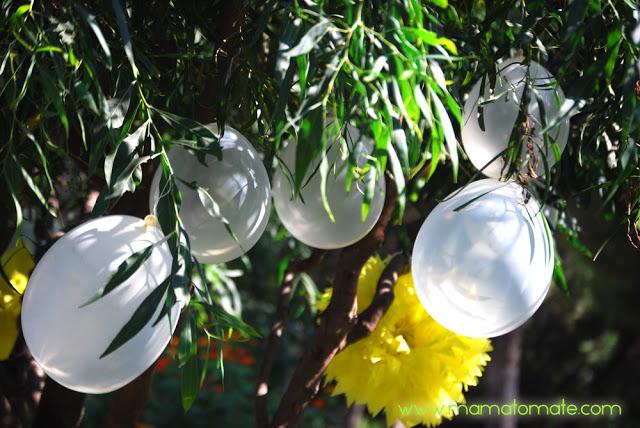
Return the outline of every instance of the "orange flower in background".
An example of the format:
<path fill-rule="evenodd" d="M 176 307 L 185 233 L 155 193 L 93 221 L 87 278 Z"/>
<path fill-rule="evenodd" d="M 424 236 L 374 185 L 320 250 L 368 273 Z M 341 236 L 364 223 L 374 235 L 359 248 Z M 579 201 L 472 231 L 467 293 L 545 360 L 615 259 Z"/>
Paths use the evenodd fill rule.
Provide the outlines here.
<path fill-rule="evenodd" d="M 174 360 L 171 358 L 167 356 L 161 356 L 157 361 L 155 365 L 155 368 L 156 372 L 160 373 L 164 372 L 167 368 Z"/>
<path fill-rule="evenodd" d="M 326 400 L 322 398 L 317 398 L 312 401 L 311 406 L 312 407 L 320 409 L 324 408 L 326 405 Z"/>
<path fill-rule="evenodd" d="M 225 362 L 233 363 L 245 366 L 251 366 L 257 362 L 254 357 L 248 353 L 244 345 L 235 345 L 225 342 L 223 345 L 223 358 Z M 156 362 L 155 368 L 158 373 L 165 372 L 168 367 L 174 362 L 177 354 L 180 343 L 179 337 L 173 337 L 163 355 Z M 206 337 L 202 337 L 197 340 L 198 350 L 198 358 L 204 361 L 207 357 L 206 351 L 209 346 L 209 354 L 208 358 L 215 361 L 219 358 L 219 341 L 212 341 L 209 345 L 209 341 Z"/>

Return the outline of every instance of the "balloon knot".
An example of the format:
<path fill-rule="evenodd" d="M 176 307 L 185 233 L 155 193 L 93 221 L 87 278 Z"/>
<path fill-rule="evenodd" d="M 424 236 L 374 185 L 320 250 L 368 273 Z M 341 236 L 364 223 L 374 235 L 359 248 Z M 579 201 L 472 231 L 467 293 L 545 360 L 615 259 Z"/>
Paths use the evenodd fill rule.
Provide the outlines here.
<path fill-rule="evenodd" d="M 153 215 L 148 215 L 144 218 L 144 222 L 143 224 L 145 228 L 154 227 L 156 227 L 159 223 L 157 217 Z"/>

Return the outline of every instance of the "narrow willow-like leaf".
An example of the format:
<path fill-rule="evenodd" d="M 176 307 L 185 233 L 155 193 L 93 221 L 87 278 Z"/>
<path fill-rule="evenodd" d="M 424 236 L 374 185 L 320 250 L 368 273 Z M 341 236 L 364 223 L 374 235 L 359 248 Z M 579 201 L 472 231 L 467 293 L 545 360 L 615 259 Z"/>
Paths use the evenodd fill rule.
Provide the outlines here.
<path fill-rule="evenodd" d="M 239 240 L 232 228 L 229 221 L 223 216 L 217 203 L 206 189 L 202 187 L 198 186 L 197 189 L 197 193 L 201 203 L 205 209 L 208 214 L 214 219 L 218 220 L 222 222 L 226 230 L 235 242 L 239 243 Z"/>
<path fill-rule="evenodd" d="M 323 18 L 322 20 L 309 29 L 309 30 L 300 40 L 295 46 L 286 52 L 288 57 L 294 57 L 308 53 L 315 47 L 320 40 L 327 32 L 330 26 L 330 22 Z"/>
<path fill-rule="evenodd" d="M 335 222 L 335 218 L 331 210 L 327 195 L 327 181 L 330 175 L 330 165 L 325 152 L 323 151 L 321 154 L 321 159 L 319 167 L 320 177 L 321 175 L 320 190 L 322 203 L 325 210 L 331 222 Z"/>
<path fill-rule="evenodd" d="M 74 5 L 78 11 L 80 15 L 90 27 L 97 39 L 104 53 L 107 66 L 109 70 L 112 68 L 112 57 L 110 49 L 108 44 L 96 20 L 94 15 L 78 3 L 74 3 Z"/>
<path fill-rule="evenodd" d="M 553 279 L 556 284 L 567 296 L 570 292 L 564 271 L 560 262 L 556 254 L 554 261 Z"/>
<path fill-rule="evenodd" d="M 132 44 L 125 13 L 119 0 L 112 0 L 112 7 L 114 11 L 120 34 L 123 42 L 124 50 L 133 72 L 134 78 L 138 78 L 139 72 L 135 62 Z"/>
<path fill-rule="evenodd" d="M 429 89 L 431 93 L 433 101 L 436 107 L 436 111 L 444 132 L 444 136 L 451 161 L 453 170 L 454 182 L 457 181 L 458 169 L 458 162 L 457 141 L 454 130 L 446 110 L 444 106 L 437 95 L 431 87 Z"/>
<path fill-rule="evenodd" d="M 65 110 L 63 101 L 61 97 L 61 92 L 54 84 L 50 75 L 42 68 L 38 68 L 40 79 L 43 86 L 44 92 L 47 98 L 51 101 L 55 108 L 59 119 L 65 131 L 65 136 L 68 137 L 69 131 L 69 121 Z"/>
<path fill-rule="evenodd" d="M 194 304 L 203 306 L 216 320 L 218 325 L 223 325 L 226 327 L 231 327 L 239 332 L 243 336 L 248 338 L 253 337 L 260 338 L 261 336 L 254 328 L 247 324 L 242 320 L 228 313 L 221 307 L 215 304 L 202 301 L 192 302 Z"/>
<path fill-rule="evenodd" d="M 26 170 L 18 161 L 13 155 L 12 157 L 24 180 L 28 187 L 36 197 L 36 198 L 42 205 L 52 216 L 56 217 L 56 213 L 49 205 L 46 199 L 38 187 L 33 181 L 30 174 Z"/>
<path fill-rule="evenodd" d="M 320 154 L 325 148 L 326 143 L 325 138 L 325 111 L 322 105 L 310 111 L 308 115 L 304 118 L 300 128 L 298 142 L 296 146 L 294 189 L 295 194 L 298 194 L 311 164 Z"/>
<path fill-rule="evenodd" d="M 369 161 L 369 168 L 364 178 L 364 192 L 363 201 L 361 205 L 361 219 L 364 223 L 368 215 L 374 194 L 377 180 L 376 181 L 377 171 L 375 162 Z"/>
<path fill-rule="evenodd" d="M 430 128 L 433 126 L 433 122 L 431 109 L 428 102 L 419 85 L 414 86 L 414 98 L 420 109 L 424 118 L 425 118 L 428 127 Z"/>
<path fill-rule="evenodd" d="M 80 309 L 94 302 L 108 294 L 123 283 L 135 273 L 150 256 L 155 246 L 153 245 L 149 245 L 143 249 L 133 253 L 119 265 L 117 270 L 109 279 L 106 284 L 102 287 L 89 299 L 84 303 L 79 306 Z"/>
<path fill-rule="evenodd" d="M 198 357 L 190 357 L 181 369 L 180 373 L 181 377 L 181 400 L 184 411 L 188 411 L 191 407 L 196 399 L 200 384 L 200 380 L 198 366 Z"/>
<path fill-rule="evenodd" d="M 170 282 L 171 276 L 169 276 L 146 297 L 135 311 L 127 322 L 120 330 L 104 352 L 99 358 L 103 358 L 107 356 L 118 349 L 126 343 L 142 330 L 152 318 L 163 298 L 166 294 Z"/>
<path fill-rule="evenodd" d="M 197 355 L 197 326 L 191 315 L 187 315 L 185 318 L 184 324 L 180 333 L 180 343 L 178 349 L 178 364 L 181 369 L 188 361 L 188 360 Z"/>
<path fill-rule="evenodd" d="M 499 188 L 495 188 L 480 194 L 476 196 L 464 203 L 460 205 L 453 209 L 454 212 L 458 212 L 464 209 L 476 201 L 490 193 L 498 189 Z M 505 184 L 506 185 L 509 183 Z M 500 186 L 503 187 L 505 186 Z"/>

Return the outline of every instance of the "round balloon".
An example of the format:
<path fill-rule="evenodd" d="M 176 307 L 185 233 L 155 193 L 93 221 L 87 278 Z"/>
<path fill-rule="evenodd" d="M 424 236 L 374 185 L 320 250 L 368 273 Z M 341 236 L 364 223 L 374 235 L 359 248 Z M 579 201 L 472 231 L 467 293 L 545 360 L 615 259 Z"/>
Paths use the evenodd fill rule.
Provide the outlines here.
<path fill-rule="evenodd" d="M 412 271 L 417 293 L 424 307 L 435 320 L 450 330 L 467 337 L 495 337 L 514 330 L 532 316 L 541 304 L 548 290 L 554 268 L 554 249 L 551 233 L 538 203 L 516 183 L 485 179 L 473 183 L 451 194 L 431 212 L 421 227 L 413 248 Z"/>
<path fill-rule="evenodd" d="M 475 83 L 463 108 L 462 143 L 473 165 L 488 177 L 499 178 L 507 173 L 508 167 L 505 167 L 505 154 L 514 125 L 518 117 L 525 87 L 527 87 L 530 101 L 527 107 L 527 120 L 521 125 L 524 132 L 520 135 L 521 149 L 518 170 L 525 173 L 532 171 L 539 177 L 545 173 L 545 160 L 549 168 L 555 164 L 559 155 L 565 148 L 569 133 L 569 121 L 568 117 L 560 121 L 552 128 L 547 131 L 547 141 L 545 142 L 543 130 L 558 115 L 565 98 L 563 91 L 549 71 L 532 60 L 527 68 L 523 58 L 513 58 L 505 61 L 498 65 L 495 88 L 491 89 L 488 76 Z M 544 123 L 542 119 L 540 103 L 544 108 Z M 553 147 L 553 143 L 557 144 L 558 154 Z M 484 81 L 484 87 L 481 100 L 480 95 Z M 483 128 L 479 118 L 483 117 Z"/>
<path fill-rule="evenodd" d="M 277 214 L 285 227 L 295 238 L 309 246 L 322 249 L 333 249 L 345 247 L 360 240 L 373 228 L 381 213 L 385 194 L 385 182 L 382 174 L 378 174 L 374 192 L 367 216 L 363 222 L 361 213 L 364 191 L 364 181 L 355 179 L 348 191 L 346 187 L 348 168 L 347 152 L 338 141 L 338 130 L 331 124 L 326 128 L 329 135 L 327 155 L 329 169 L 326 185 L 327 200 L 335 221 L 330 218 L 323 204 L 321 190 L 322 179 L 318 167 L 320 160 L 310 166 L 304 180 L 299 196 L 293 197 L 291 178 L 295 173 L 295 143 L 289 142 L 280 154 L 281 164 L 275 171 L 273 181 L 273 198 Z M 373 146 L 373 141 L 366 139 L 361 139 L 359 131 L 354 127 L 347 124 L 347 146 L 356 158 L 356 164 L 361 167 L 365 165 L 367 156 Z M 289 178 L 282 171 L 287 171 Z"/>
<path fill-rule="evenodd" d="M 121 329 L 148 295 L 170 275 L 172 263 L 171 254 L 159 227 L 146 225 L 143 220 L 132 216 L 113 215 L 95 219 L 82 224 L 63 235 L 42 257 L 29 279 L 22 306 L 22 327 L 25 340 L 34 358 L 49 376 L 69 389 L 86 393 L 105 393 L 118 389 L 133 380 L 151 366 L 164 350 L 171 337 L 179 315 L 180 306 L 177 302 L 172 309 L 172 323 L 165 317 L 153 327 L 164 303 L 163 299 L 151 320 L 131 339 L 112 353 L 100 358 Z M 156 245 L 147 260 L 123 283 L 101 298 L 84 306 L 108 281 L 122 262 L 134 253 L 154 244 Z"/>
<path fill-rule="evenodd" d="M 182 196 L 180 216 L 190 241 L 192 254 L 202 263 L 223 263 L 237 258 L 253 247 L 266 228 L 270 212 L 271 194 L 269 179 L 265 168 L 257 152 L 244 136 L 234 129 L 227 126 L 219 142 L 223 153 L 221 160 L 212 155 L 205 155 L 206 166 L 202 164 L 195 154 L 180 146 L 174 147 L 168 154 L 175 176 L 180 179 L 176 181 Z M 160 181 L 162 173 L 160 168 L 153 179 L 150 195 L 150 209 L 153 214 L 161 194 Z M 194 182 L 207 192 L 197 191 L 184 184 L 181 180 L 188 183 Z M 217 204 L 218 211 L 210 211 L 203 201 L 211 208 L 212 200 Z M 217 126 L 207 125 L 213 133 L 218 134 Z"/>

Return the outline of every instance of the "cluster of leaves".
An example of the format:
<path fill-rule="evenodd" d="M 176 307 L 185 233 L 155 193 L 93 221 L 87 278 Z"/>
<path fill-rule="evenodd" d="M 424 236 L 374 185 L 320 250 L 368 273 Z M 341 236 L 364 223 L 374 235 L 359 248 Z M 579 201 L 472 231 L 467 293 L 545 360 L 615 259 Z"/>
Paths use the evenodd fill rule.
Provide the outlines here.
<path fill-rule="evenodd" d="M 566 234 L 583 253 L 590 253 L 577 239 L 577 226 L 565 210 L 574 205 L 586 205 L 593 199 L 602 207 L 605 217 L 615 220 L 614 230 L 619 231 L 623 212 L 632 216 L 637 223 L 640 193 L 632 190 L 636 187 L 640 136 L 640 97 L 634 89 L 640 77 L 640 39 L 639 35 L 640 13 L 637 2 L 571 1 L 556 2 L 538 1 L 476 1 L 449 7 L 452 19 L 446 21 L 445 35 L 455 31 L 454 39 L 462 54 L 477 60 L 468 64 L 457 63 L 465 77 L 460 84 L 460 93 L 465 93 L 478 77 L 484 75 L 495 78 L 495 58 L 504 58 L 522 54 L 526 61 L 534 60 L 548 68 L 562 87 L 567 97 L 556 120 L 571 116 L 571 131 L 568 144 L 558 166 L 545 174 L 545 202 L 559 210 L 558 229 Z"/>
<path fill-rule="evenodd" d="M 458 153 L 454 124 L 460 123 L 460 108 L 448 90 L 443 69 L 458 59 L 456 46 L 451 40 L 441 36 L 442 26 L 440 19 L 447 2 L 409 1 L 354 2 L 348 1 L 293 4 L 280 38 L 275 66 L 275 80 L 279 87 L 280 101 L 275 112 L 274 146 L 278 148 L 283 135 L 295 134 L 297 141 L 293 192 L 298 192 L 314 161 L 319 162 L 319 170 L 325 183 L 329 169 L 326 154 L 330 122 L 342 132 L 342 146 L 349 138 L 345 124 L 352 123 L 359 131 L 359 141 L 347 141 L 353 144 L 345 151 L 356 152 L 365 140 L 373 141 L 367 168 L 360 168 L 353 156 L 349 157 L 350 171 L 347 187 L 354 177 L 364 181 L 363 217 L 367 214 L 377 176 L 387 170 L 387 161 L 404 206 L 405 180 L 417 174 L 429 160 L 428 176 L 432 175 L 438 164 L 448 154 L 451 159 L 454 179 L 457 175 Z M 331 212 L 325 197 L 325 208 Z"/>
<path fill-rule="evenodd" d="M 211 281 L 206 279 L 203 266 L 191 256 L 189 241 L 179 220 L 180 195 L 167 153 L 171 145 L 183 145 L 204 160 L 206 155 L 220 156 L 217 135 L 194 119 L 170 113 L 151 104 L 163 102 L 168 108 L 174 107 L 173 97 L 178 96 L 180 86 L 172 83 L 173 92 L 165 96 L 155 78 L 161 74 L 147 55 L 155 55 L 153 49 L 144 50 L 134 46 L 128 14 L 120 1 L 114 0 L 107 14 L 98 17 L 96 5 L 3 2 L 1 28 L 4 36 L 0 42 L 3 54 L 0 70 L 0 94 L 2 98 L 3 143 L 0 153 L 3 174 L 2 187 L 15 206 L 16 235 L 21 233 L 23 210 L 30 209 L 34 202 L 65 221 L 79 213 L 57 212 L 50 206 L 49 198 L 55 199 L 54 181 L 71 163 L 87 177 L 101 177 L 105 183 L 92 211 L 94 217 L 108 213 L 126 192 L 134 192 L 141 182 L 143 165 L 157 159 L 162 170 L 161 195 L 156 210 L 174 260 L 170 276 L 146 298 L 104 351 L 102 358 L 119 348 L 150 322 L 157 323 L 176 305 L 176 296 L 188 295 L 193 273 L 202 278 L 185 313 L 183 330 L 185 351 L 180 353 L 180 363 L 185 370 L 183 396 L 189 406 L 199 383 L 197 360 L 189 351 L 189 343 L 197 340 L 196 330 L 210 339 L 223 340 L 224 334 L 234 329 L 247 338 L 258 334 L 239 318 L 224 311 Z M 211 43 L 197 42 L 196 30 L 183 21 L 181 29 L 175 28 L 171 35 L 182 35 L 183 39 L 161 45 L 160 50 L 181 47 L 173 72 L 186 76 L 181 58 L 199 55 L 211 57 Z M 119 286 L 145 262 L 154 248 L 149 246 L 122 262 L 114 276 L 84 305 L 91 304 Z M 215 201 L 210 200 L 212 215 L 215 215 Z M 160 317 L 152 318 L 161 304 Z M 136 10 L 140 14 L 144 5 L 138 4 Z M 134 35 L 141 33 L 145 28 L 138 28 Z"/>
<path fill-rule="evenodd" d="M 205 161 L 207 155 L 220 156 L 216 135 L 200 122 L 216 121 L 220 130 L 229 121 L 257 145 L 269 168 L 284 139 L 296 141 L 295 171 L 290 177 L 297 195 L 308 174 L 319 171 L 325 184 L 330 169 L 326 155 L 329 132 L 339 132 L 338 144 L 353 153 L 370 140 L 373 146 L 363 167 L 350 155 L 348 184 L 361 179 L 364 190 L 362 214 L 366 216 L 378 175 L 388 173 L 400 193 L 399 219 L 408 200 L 420 206 L 427 182 L 434 193 L 448 191 L 459 176 L 466 182 L 477 175 L 463 156 L 459 158 L 460 100 L 474 82 L 486 74 L 495 82 L 496 59 L 519 55 L 542 64 L 554 74 L 568 97 L 560 114 L 573 116 L 570 141 L 558 167 L 544 175 L 546 200 L 561 212 L 558 227 L 578 243 L 575 227 L 565 213 L 565 208 L 598 195 L 609 217 L 625 212 L 635 226 L 640 218 L 640 201 L 637 148 L 640 113 L 637 92 L 639 50 L 637 36 L 640 14 L 633 1 L 478 0 L 448 4 L 446 0 L 224 1 L 111 0 L 109 9 L 96 0 L 36 2 L 3 0 L 0 12 L 0 122 L 1 189 L 15 209 L 16 231 L 19 235 L 23 210 L 36 206 L 63 219 L 74 217 L 48 201 L 55 193 L 53 181 L 71 165 L 103 184 L 92 215 L 108 213 L 126 193 L 136 192 L 150 164 L 161 169 L 161 197 L 155 210 L 174 258 L 171 276 L 138 308 L 105 353 L 114 351 L 150 322 L 159 305 L 163 305 L 162 317 L 169 314 L 179 292 L 194 295 L 183 318 L 180 363 L 184 370 L 183 403 L 188 408 L 201 381 L 194 345 L 199 335 L 220 340 L 230 327 L 248 336 L 257 334 L 238 318 L 223 311 L 202 265 L 193 256 L 179 216 L 181 196 L 168 152 L 172 145 L 182 145 Z M 143 263 L 152 250 L 146 249 L 127 259 L 96 299 L 114 289 Z M 200 195 L 211 216 L 219 218 L 216 201 L 198 185 L 181 182 Z M 349 141 L 348 123 L 361 131 L 357 141 Z M 436 168 L 447 161 L 450 169 Z"/>

